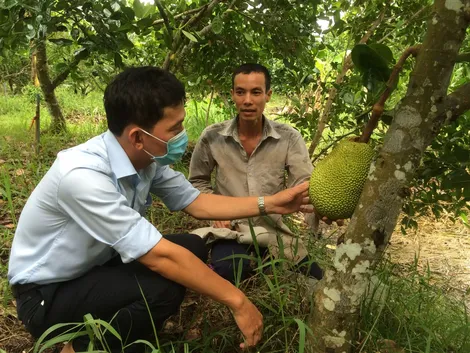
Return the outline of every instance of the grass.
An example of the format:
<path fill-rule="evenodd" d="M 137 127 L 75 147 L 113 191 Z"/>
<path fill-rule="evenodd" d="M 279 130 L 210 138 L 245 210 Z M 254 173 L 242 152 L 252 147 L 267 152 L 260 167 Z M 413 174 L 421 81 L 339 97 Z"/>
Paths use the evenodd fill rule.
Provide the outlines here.
<path fill-rule="evenodd" d="M 470 325 L 465 305 L 459 300 L 450 295 L 440 286 L 435 286 L 431 272 L 419 270 L 416 264 L 398 266 L 385 259 L 375 273 L 375 283 L 368 298 L 363 301 L 358 332 L 357 352 L 382 352 L 445 353 L 470 352 Z M 99 94 L 95 93 L 86 97 L 77 96 L 62 88 L 58 95 L 69 122 L 67 132 L 58 136 L 49 134 L 47 130 L 50 119 L 47 112 L 43 107 L 42 129 L 43 133 L 40 154 L 36 156 L 33 146 L 33 135 L 28 129 L 35 108 L 28 94 L 17 97 L 0 97 L 0 128 L 2 132 L 0 150 L 0 285 L 4 313 L 15 312 L 6 279 L 8 254 L 19 214 L 28 196 L 51 165 L 59 150 L 82 142 L 106 129 Z M 304 278 L 276 265 L 286 260 L 273 260 L 257 266 L 269 267 L 271 271 L 258 271 L 256 275 L 240 284 L 240 288 L 246 293 L 263 313 L 265 326 L 264 337 L 256 351 L 263 352 L 303 352 L 305 348 L 305 339 L 310 329 L 305 324 L 313 304 Z M 170 319 L 164 331 L 152 340 L 140 343 L 148 346 L 152 352 L 236 352 L 241 339 L 240 334 L 227 308 L 190 291 L 178 315 Z M 155 199 L 148 215 L 150 220 L 164 233 L 178 233 L 206 225 L 180 212 L 171 214 L 160 201 Z M 193 142 L 205 127 L 208 102 L 197 102 L 189 101 L 186 126 Z M 333 252 L 327 245 L 334 243 L 335 237 L 315 240 L 310 237 L 309 247 L 313 258 L 324 266 L 329 266 Z M 82 323 L 74 323 L 86 334 L 104 340 L 104 330 L 113 333 L 109 324 L 87 315 Z M 224 120 L 229 117 L 222 108 L 213 102 L 209 119 L 210 123 Z M 55 339 L 39 342 L 35 348 L 39 351 L 71 337 L 63 336 Z M 287 222 L 292 229 L 304 235 L 306 231 L 292 218 L 287 218 Z M 187 174 L 187 161 L 176 167 Z M 198 338 L 191 340 L 187 337 L 196 330 Z M 8 353 L 15 353 L 14 348 L 9 348 Z M 0 336 L 0 348 L 4 342 Z M 96 351 L 100 347 L 89 347 Z M 18 352 L 28 348 L 23 346 Z"/>

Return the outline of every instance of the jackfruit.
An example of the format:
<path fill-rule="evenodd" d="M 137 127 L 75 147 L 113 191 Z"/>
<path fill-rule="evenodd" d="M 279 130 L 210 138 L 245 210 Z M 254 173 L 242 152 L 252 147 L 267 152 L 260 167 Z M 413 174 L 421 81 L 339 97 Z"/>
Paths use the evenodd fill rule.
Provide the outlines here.
<path fill-rule="evenodd" d="M 320 215 L 325 216 L 332 220 L 345 219 L 351 217 L 359 200 L 370 166 L 374 153 L 373 148 L 368 144 L 360 142 L 356 142 L 350 139 L 344 139 L 322 160 L 318 162 L 311 176 L 309 186 L 309 196 L 311 202 Z"/>

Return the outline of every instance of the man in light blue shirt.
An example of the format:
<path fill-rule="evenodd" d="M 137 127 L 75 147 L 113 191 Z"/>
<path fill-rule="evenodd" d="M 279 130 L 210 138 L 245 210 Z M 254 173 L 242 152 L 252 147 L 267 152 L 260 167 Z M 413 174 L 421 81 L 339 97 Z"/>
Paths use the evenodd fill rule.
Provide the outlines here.
<path fill-rule="evenodd" d="M 267 213 L 285 214 L 308 208 L 307 182 L 272 196 L 237 198 L 199 193 L 183 176 L 167 166 L 178 160 L 186 150 L 187 136 L 183 127 L 185 91 L 183 85 L 169 72 L 152 67 L 131 68 L 118 75 L 106 89 L 104 99 L 109 131 L 82 144 L 59 153 L 56 160 L 29 198 L 21 214 L 11 250 L 8 276 L 17 304 L 18 316 L 36 339 L 54 324 L 81 321 L 88 312 L 95 318 L 110 321 L 127 343 L 146 337 L 152 333 L 151 317 L 158 329 L 168 317 L 178 311 L 187 287 L 230 307 L 236 322 L 245 338 L 242 348 L 255 345 L 261 338 L 263 326 L 261 314 L 241 291 L 209 269 L 205 264 L 207 253 L 202 239 L 192 234 L 163 235 L 143 217 L 151 201 L 151 193 L 160 198 L 171 211 L 182 210 L 199 219 L 239 219 Z M 77 334 L 77 338 L 63 348 L 64 353 L 87 349 L 89 336 Z M 122 351 L 124 343 L 109 334 L 106 341 L 113 351 Z M 132 351 L 138 346 L 134 345 L 124 351 Z"/>

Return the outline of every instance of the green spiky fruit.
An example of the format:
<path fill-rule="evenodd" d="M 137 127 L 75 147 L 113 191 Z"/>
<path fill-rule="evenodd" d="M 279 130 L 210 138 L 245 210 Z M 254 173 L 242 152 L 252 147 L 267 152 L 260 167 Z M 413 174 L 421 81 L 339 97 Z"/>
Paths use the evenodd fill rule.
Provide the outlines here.
<path fill-rule="evenodd" d="M 309 191 L 310 200 L 313 205 L 319 214 L 333 220 L 350 218 L 351 217 L 358 202 L 367 176 L 374 153 L 372 147 L 366 143 L 356 142 L 349 139 L 344 139 L 331 151 L 332 152 L 317 164 L 310 178 Z"/>

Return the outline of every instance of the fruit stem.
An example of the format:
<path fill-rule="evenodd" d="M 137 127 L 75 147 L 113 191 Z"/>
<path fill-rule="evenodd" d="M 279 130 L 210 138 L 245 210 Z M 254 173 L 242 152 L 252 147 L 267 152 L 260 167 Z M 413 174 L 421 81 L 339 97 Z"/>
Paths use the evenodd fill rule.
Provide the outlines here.
<path fill-rule="evenodd" d="M 358 138 L 357 142 L 368 143 L 369 140 L 374 130 L 377 126 L 380 118 L 384 110 L 385 103 L 389 97 L 396 86 L 399 74 L 401 71 L 405 62 L 410 55 L 417 56 L 422 45 L 416 45 L 406 49 L 395 66 L 386 84 L 386 88 L 377 103 L 375 103 L 372 109 L 371 117 L 363 130 L 362 135 Z"/>

